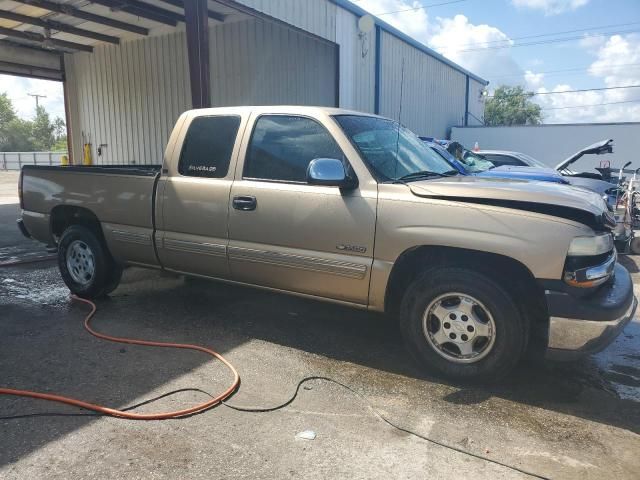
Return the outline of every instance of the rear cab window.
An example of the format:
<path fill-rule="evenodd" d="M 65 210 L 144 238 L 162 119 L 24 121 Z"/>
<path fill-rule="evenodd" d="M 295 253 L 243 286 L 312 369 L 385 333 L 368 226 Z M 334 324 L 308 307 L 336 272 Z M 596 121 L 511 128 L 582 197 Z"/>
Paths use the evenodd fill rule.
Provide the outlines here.
<path fill-rule="evenodd" d="M 232 115 L 208 116 L 196 117 L 190 124 L 184 140 L 178 166 L 179 174 L 185 176 L 215 178 L 222 178 L 227 175 L 232 154 L 241 120 L 240 116 Z"/>
<path fill-rule="evenodd" d="M 244 178 L 260 180 L 300 183 L 306 183 L 306 173 L 309 163 L 316 158 L 332 158 L 342 160 L 346 167 L 346 158 L 335 140 L 327 130 L 317 121 L 307 117 L 290 115 L 262 115 L 256 121 L 247 152 L 243 174 Z"/>

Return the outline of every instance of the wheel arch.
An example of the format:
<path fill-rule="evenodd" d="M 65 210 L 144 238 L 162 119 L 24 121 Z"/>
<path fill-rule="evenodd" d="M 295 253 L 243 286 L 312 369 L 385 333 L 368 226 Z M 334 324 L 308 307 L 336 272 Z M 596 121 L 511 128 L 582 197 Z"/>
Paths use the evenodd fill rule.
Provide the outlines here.
<path fill-rule="evenodd" d="M 57 243 L 65 230 L 70 226 L 75 225 L 81 225 L 89 229 L 97 235 L 99 239 L 106 245 L 100 221 L 94 213 L 89 209 L 84 207 L 65 205 L 59 205 L 52 209 L 50 215 L 50 232 L 51 236 Z"/>
<path fill-rule="evenodd" d="M 403 295 L 416 277 L 427 268 L 440 267 L 458 267 L 469 268 L 489 276 L 503 287 L 512 295 L 522 314 L 532 328 L 532 340 L 538 338 L 544 339 L 547 333 L 549 320 L 544 291 L 528 267 L 514 258 L 494 253 L 456 247 L 434 246 L 416 246 L 406 250 L 398 257 L 391 270 L 386 287 L 384 305 L 385 313 L 395 316 L 398 314 Z M 535 346 L 539 343 L 534 341 Z"/>

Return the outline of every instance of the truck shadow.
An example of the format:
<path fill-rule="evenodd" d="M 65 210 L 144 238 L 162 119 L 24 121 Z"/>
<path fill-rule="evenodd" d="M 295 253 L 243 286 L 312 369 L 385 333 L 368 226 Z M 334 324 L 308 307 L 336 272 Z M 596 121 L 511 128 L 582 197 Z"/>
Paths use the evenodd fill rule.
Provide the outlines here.
<path fill-rule="evenodd" d="M 94 327 L 110 334 L 139 338 L 207 344 L 222 354 L 229 353 L 246 373 L 257 366 L 249 342 L 260 340 L 304 352 L 305 372 L 350 380 L 355 388 L 394 396 L 398 385 L 428 393 L 432 400 L 456 405 L 475 405 L 496 397 L 525 405 L 574 416 L 640 433 L 640 409 L 635 401 L 619 399 L 588 361 L 576 364 L 524 364 L 502 383 L 488 387 L 460 387 L 424 375 L 406 355 L 396 323 L 383 316 L 332 305 L 214 282 L 179 278 L 131 268 L 125 272 L 125 282 L 109 299 L 101 300 Z M 231 378 L 221 365 L 196 352 L 115 345 L 90 337 L 80 326 L 86 307 L 70 303 L 54 267 L 0 270 L 0 382 L 3 386 L 54 392 L 120 408 L 170 390 L 204 385 L 212 393 L 223 390 Z M 97 420 L 93 417 L 54 417 L 1 420 L 3 443 L 0 453 L 0 466 L 10 464 L 38 449 Z M 78 413 L 76 409 L 34 400 L 0 396 L 0 416 L 45 412 Z M 187 392 L 145 407 L 146 411 L 161 411 L 202 401 L 204 396 Z M 283 399 L 292 391 L 296 381 L 283 387 Z M 254 378 L 240 390 L 257 390 Z M 346 369 L 352 372 L 351 377 L 344 377 Z M 275 378 L 264 378 L 271 385 Z"/>

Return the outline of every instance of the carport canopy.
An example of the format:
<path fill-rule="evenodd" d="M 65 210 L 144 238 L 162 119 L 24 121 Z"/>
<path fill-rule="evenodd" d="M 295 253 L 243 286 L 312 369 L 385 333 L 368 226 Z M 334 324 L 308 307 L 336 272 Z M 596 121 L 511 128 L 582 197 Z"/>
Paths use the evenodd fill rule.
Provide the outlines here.
<path fill-rule="evenodd" d="M 95 45 L 105 43 L 118 45 L 122 40 L 160 34 L 179 28 L 186 29 L 189 63 L 189 72 L 193 108 L 210 107 L 209 25 L 241 20 L 258 15 L 255 11 L 231 0 L 92 0 L 0 0 L 0 73 L 46 79 L 64 81 L 64 55 L 79 52 L 92 52 Z"/>

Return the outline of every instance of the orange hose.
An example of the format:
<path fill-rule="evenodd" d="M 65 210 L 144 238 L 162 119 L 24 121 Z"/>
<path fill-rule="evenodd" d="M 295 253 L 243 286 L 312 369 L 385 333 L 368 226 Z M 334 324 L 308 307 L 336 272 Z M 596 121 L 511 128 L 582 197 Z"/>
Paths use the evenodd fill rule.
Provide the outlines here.
<path fill-rule="evenodd" d="M 34 398 L 66 404 L 120 418 L 136 420 L 156 420 L 176 418 L 204 411 L 220 403 L 234 393 L 240 383 L 240 378 L 236 369 L 221 355 L 214 351 L 198 345 L 150 341 L 111 336 L 97 332 L 90 327 L 90 322 L 97 310 L 96 305 L 91 301 L 71 295 L 72 299 L 86 304 L 91 307 L 90 313 L 85 317 L 84 326 L 89 333 L 98 338 L 113 342 L 138 345 L 187 349 L 196 350 L 210 355 L 219 360 L 230 369 L 234 377 L 232 384 L 222 393 L 206 402 L 198 404 L 192 407 L 180 410 L 167 412 L 144 414 L 132 413 L 103 406 L 64 396 L 24 390 L 0 388 L 0 395 L 10 395 Z"/>

